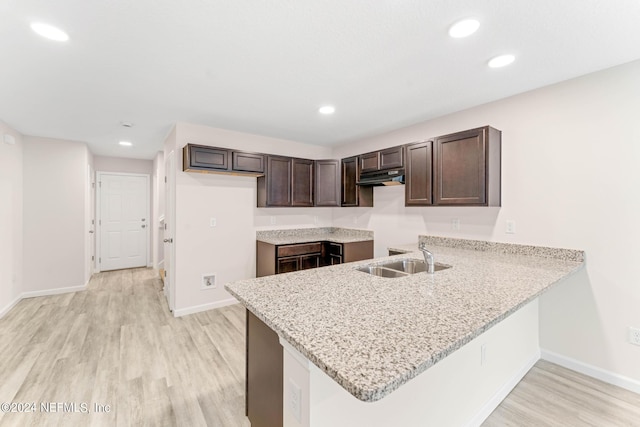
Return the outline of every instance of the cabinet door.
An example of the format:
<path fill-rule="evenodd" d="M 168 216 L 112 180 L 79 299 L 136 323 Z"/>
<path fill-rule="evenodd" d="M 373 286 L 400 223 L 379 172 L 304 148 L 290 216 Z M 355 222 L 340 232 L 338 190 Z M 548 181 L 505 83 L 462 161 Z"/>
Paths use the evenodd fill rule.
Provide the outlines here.
<path fill-rule="evenodd" d="M 291 158 L 275 156 L 268 156 L 267 161 L 266 186 L 266 206 L 291 206 Z"/>
<path fill-rule="evenodd" d="M 300 256 L 293 256 L 295 257 L 278 258 L 277 263 L 277 274 L 298 271 L 300 268 Z"/>
<path fill-rule="evenodd" d="M 313 206 L 313 180 L 314 176 L 313 171 L 313 161 L 306 159 L 294 159 L 292 161 L 292 206 Z"/>
<path fill-rule="evenodd" d="M 330 255 L 330 265 L 334 265 L 341 264 L 343 260 L 341 255 L 332 255 L 334 254 Z"/>
<path fill-rule="evenodd" d="M 363 154 L 359 156 L 360 164 L 360 172 L 362 173 L 375 171 L 379 170 L 380 166 L 379 157 L 379 152 L 369 153 Z"/>
<path fill-rule="evenodd" d="M 486 205 L 486 174 L 487 156 L 485 128 L 480 128 L 439 137 L 435 141 L 434 188 L 434 205 Z"/>
<path fill-rule="evenodd" d="M 237 151 L 232 151 L 232 170 L 235 171 L 245 172 L 264 173 L 265 170 L 264 165 L 265 156 L 263 154 L 255 153 L 249 153 Z"/>
<path fill-rule="evenodd" d="M 400 168 L 404 167 L 404 146 L 398 146 L 379 151 L 379 169 L 381 170 L 393 168 Z"/>
<path fill-rule="evenodd" d="M 412 144 L 406 146 L 405 206 L 420 206 L 432 204 L 432 141 L 425 141 Z"/>
<path fill-rule="evenodd" d="M 341 164 L 341 206 L 346 207 L 353 207 L 357 206 L 368 207 L 373 207 L 373 187 L 361 187 L 356 185 L 356 183 L 360 173 L 359 168 L 359 156 L 342 159 Z"/>
<path fill-rule="evenodd" d="M 300 269 L 303 270 L 312 268 L 316 268 L 320 267 L 321 263 L 321 256 L 320 252 L 315 254 L 311 254 L 305 255 L 300 257 Z"/>
<path fill-rule="evenodd" d="M 356 184 L 358 176 L 358 157 L 352 157 L 350 158 L 342 159 L 341 164 L 342 173 L 341 175 L 342 189 L 341 206 L 358 206 L 358 194 L 359 188 Z"/>
<path fill-rule="evenodd" d="M 185 146 L 184 155 L 184 170 L 192 169 L 201 170 L 210 170 L 225 171 L 229 169 L 229 151 L 225 149 L 189 144 Z"/>
<path fill-rule="evenodd" d="M 316 160 L 315 165 L 314 200 L 316 206 L 340 206 L 340 168 L 338 160 Z"/>

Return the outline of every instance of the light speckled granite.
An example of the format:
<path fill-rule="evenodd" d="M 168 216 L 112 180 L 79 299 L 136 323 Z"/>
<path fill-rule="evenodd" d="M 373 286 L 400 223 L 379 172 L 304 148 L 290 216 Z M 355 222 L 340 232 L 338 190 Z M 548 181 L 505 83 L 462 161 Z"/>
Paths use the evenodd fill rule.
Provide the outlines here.
<path fill-rule="evenodd" d="M 462 239 L 422 235 L 419 236 L 418 244 L 424 243 L 428 246 L 442 246 L 479 251 L 496 252 L 494 253 L 521 255 L 530 255 L 540 257 L 562 259 L 572 261 L 580 262 L 584 261 L 584 251 L 568 249 L 555 248 L 526 245 Z"/>
<path fill-rule="evenodd" d="M 418 243 L 414 243 L 412 244 L 393 245 L 387 248 L 388 251 L 393 251 L 401 253 L 405 253 L 416 252 L 419 250 L 418 245 Z"/>
<path fill-rule="evenodd" d="M 276 245 L 293 244 L 320 241 L 328 241 L 338 243 L 346 243 L 373 240 L 373 231 L 369 230 L 339 228 L 337 227 L 320 227 L 318 228 L 290 229 L 274 230 L 262 230 L 256 232 L 256 240 Z"/>
<path fill-rule="evenodd" d="M 361 266 L 395 259 L 423 257 L 419 252 L 297 272 L 228 283 L 225 288 L 279 335 L 355 397 L 364 401 L 379 400 L 540 295 L 552 285 L 580 269 L 584 262 L 527 255 L 507 254 L 429 245 L 437 262 L 454 266 L 433 275 L 421 273 L 406 277 L 390 279 L 373 276 L 354 269 Z"/>

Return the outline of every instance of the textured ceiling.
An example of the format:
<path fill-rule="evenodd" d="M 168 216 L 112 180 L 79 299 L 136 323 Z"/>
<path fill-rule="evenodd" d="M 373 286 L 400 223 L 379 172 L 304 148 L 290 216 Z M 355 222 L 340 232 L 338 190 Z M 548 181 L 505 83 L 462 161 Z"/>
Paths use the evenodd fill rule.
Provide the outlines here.
<path fill-rule="evenodd" d="M 105 1 L 69 0 L 4 0 L 0 6 L 0 119 L 24 134 L 88 142 L 94 154 L 151 159 L 175 121 L 184 121 L 316 144 L 339 144 L 359 139 L 640 58 L 640 0 L 632 0 L 264 0 L 123 0 Z M 51 42 L 36 35 L 28 26 L 35 19 L 62 27 L 72 38 L 66 43 Z M 467 39 L 450 39 L 446 30 L 456 20 L 474 16 L 482 22 L 479 31 Z M 515 53 L 517 62 L 503 69 L 488 69 L 487 60 L 500 53 Z M 322 116 L 316 111 L 322 104 L 336 105 L 334 116 Z M 116 144 L 121 139 L 131 140 L 135 146 L 126 149 Z M 122 128 L 120 121 L 134 122 L 134 128 Z"/>

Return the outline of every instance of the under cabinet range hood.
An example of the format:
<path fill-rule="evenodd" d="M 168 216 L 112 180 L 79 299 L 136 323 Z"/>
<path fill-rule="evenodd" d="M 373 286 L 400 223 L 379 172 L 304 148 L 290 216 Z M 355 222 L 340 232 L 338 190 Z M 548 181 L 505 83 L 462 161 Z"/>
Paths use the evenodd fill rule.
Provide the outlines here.
<path fill-rule="evenodd" d="M 359 181 L 356 182 L 356 185 L 365 186 L 400 185 L 405 183 L 405 173 L 404 169 L 391 169 L 393 170 L 377 171 L 373 172 L 361 173 Z"/>

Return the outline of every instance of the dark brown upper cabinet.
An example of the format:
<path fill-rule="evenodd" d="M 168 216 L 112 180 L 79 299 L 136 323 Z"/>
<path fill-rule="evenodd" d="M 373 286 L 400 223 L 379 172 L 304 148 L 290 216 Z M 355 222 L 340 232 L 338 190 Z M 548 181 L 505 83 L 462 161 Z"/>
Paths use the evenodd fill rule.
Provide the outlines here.
<path fill-rule="evenodd" d="M 405 147 L 406 155 L 405 190 L 405 206 L 424 206 L 432 204 L 432 175 L 433 145 L 433 141 L 423 141 L 409 144 Z"/>
<path fill-rule="evenodd" d="M 380 162 L 379 169 L 383 170 L 395 168 L 404 168 L 404 146 L 398 146 L 379 151 L 379 156 Z"/>
<path fill-rule="evenodd" d="M 265 169 L 265 155 L 258 153 L 250 153 L 238 151 L 232 151 L 232 171 L 250 172 L 259 173 L 264 173 Z"/>
<path fill-rule="evenodd" d="M 264 174 L 264 169 L 265 155 L 258 153 L 250 153 L 223 148 L 191 144 L 187 144 L 183 149 L 183 170 L 187 171 L 207 173 L 230 173 L 253 176 L 258 176 Z"/>
<path fill-rule="evenodd" d="M 296 207 L 313 206 L 314 201 L 313 197 L 314 165 L 314 161 L 312 160 L 267 155 L 267 162 L 265 176 L 257 178 L 258 207 Z"/>
<path fill-rule="evenodd" d="M 189 144 L 184 147 L 183 156 L 183 170 L 189 170 L 206 171 L 210 170 L 217 171 L 229 171 L 229 150 L 221 148 Z"/>
<path fill-rule="evenodd" d="M 292 180 L 291 185 L 292 191 L 291 202 L 291 206 L 313 206 L 314 202 L 313 196 L 314 164 L 313 160 L 292 158 Z"/>
<path fill-rule="evenodd" d="M 434 195 L 434 205 L 462 206 L 501 206 L 501 131 L 487 126 L 435 138 L 434 145 Z"/>
<path fill-rule="evenodd" d="M 379 152 L 369 153 L 363 154 L 359 156 L 360 166 L 360 173 L 367 172 L 371 172 L 379 170 L 380 163 L 379 161 L 380 159 Z"/>
<path fill-rule="evenodd" d="M 356 185 L 360 172 L 360 156 L 356 156 L 347 158 L 341 160 L 341 206 L 346 207 L 373 207 L 373 187 L 361 187 Z"/>
<path fill-rule="evenodd" d="M 314 192 L 314 206 L 340 206 L 340 164 L 338 160 L 316 160 L 314 166 L 315 171 Z"/>
<path fill-rule="evenodd" d="M 363 154 L 359 156 L 360 173 L 364 173 L 395 168 L 400 168 L 404 167 L 403 146 L 397 146 L 374 152 Z"/>
<path fill-rule="evenodd" d="M 292 170 L 292 159 L 288 157 L 275 156 L 267 155 L 267 161 L 265 175 L 257 178 L 258 207 L 282 207 L 291 206 L 292 200 L 292 188 L 291 184 Z"/>

